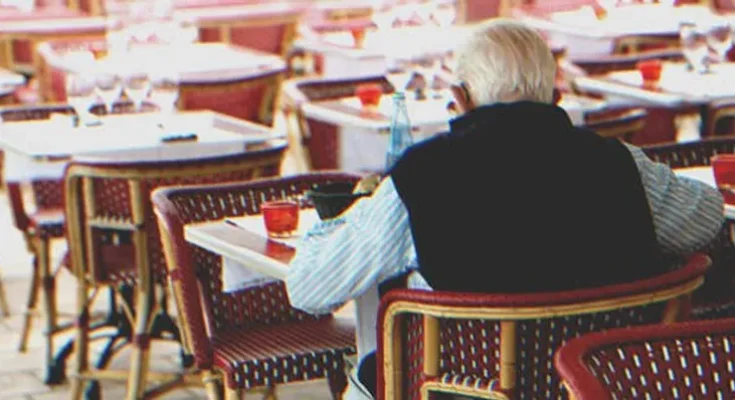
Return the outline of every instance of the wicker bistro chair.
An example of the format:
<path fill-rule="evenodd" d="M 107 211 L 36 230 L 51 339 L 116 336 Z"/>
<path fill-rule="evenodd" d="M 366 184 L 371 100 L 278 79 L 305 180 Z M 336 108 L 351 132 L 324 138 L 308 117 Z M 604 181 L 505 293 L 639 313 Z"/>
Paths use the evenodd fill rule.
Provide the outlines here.
<path fill-rule="evenodd" d="M 642 398 L 735 399 L 735 371 L 733 364 L 735 357 L 735 319 L 716 320 L 619 329 L 585 335 L 570 341 L 560 348 L 555 357 L 555 366 L 572 398 L 578 400 L 608 400 Z"/>
<path fill-rule="evenodd" d="M 636 108 L 631 109 L 618 109 L 606 110 L 585 114 L 585 127 L 594 131 L 604 137 L 615 137 L 627 142 L 631 142 L 635 136 L 639 134 L 645 126 L 647 113 L 644 109 Z"/>
<path fill-rule="evenodd" d="M 87 396 L 96 396 L 99 388 L 95 381 L 101 378 L 128 379 L 128 398 L 142 398 L 148 371 L 149 347 L 155 318 L 165 312 L 165 301 L 155 300 L 155 286 L 166 285 L 166 269 L 156 221 L 149 201 L 151 191 L 159 186 L 243 180 L 278 174 L 286 146 L 285 141 L 277 141 L 273 145 L 259 150 L 228 156 L 181 160 L 143 161 L 139 154 L 120 155 L 105 161 L 73 161 L 67 169 L 65 179 L 65 208 L 67 219 L 67 237 L 70 244 L 71 263 L 78 281 L 77 289 L 76 354 L 76 375 L 72 387 L 72 398 L 79 399 L 82 395 L 82 380 L 93 380 Z M 126 301 L 125 293 L 121 294 L 121 305 L 133 328 L 124 339 L 133 345 L 130 373 L 116 374 L 112 371 L 102 371 L 91 369 L 88 364 L 89 340 L 89 307 L 95 296 L 87 296 L 91 288 L 110 287 L 135 287 L 134 302 Z"/>
<path fill-rule="evenodd" d="M 194 356 L 197 368 L 203 372 L 203 379 L 210 399 L 222 398 L 222 382 L 227 400 L 240 398 L 242 390 L 265 386 L 271 388 L 280 383 L 327 377 L 335 399 L 345 389 L 344 355 L 355 353 L 354 327 L 329 316 L 311 316 L 290 307 L 283 282 L 264 284 L 229 294 L 222 293 L 221 279 L 222 257 L 186 243 L 182 226 L 186 224 L 260 213 L 261 202 L 300 195 L 318 184 L 333 182 L 356 182 L 359 177 L 340 173 L 313 173 L 304 175 L 216 186 L 202 186 L 160 189 L 153 194 L 153 201 L 160 229 L 183 336 Z"/>
<path fill-rule="evenodd" d="M 378 399 L 427 399 L 431 392 L 446 392 L 485 398 L 528 399 L 547 399 L 566 398 L 552 366 L 553 352 L 565 341 L 585 333 L 619 327 L 659 322 L 672 322 L 686 315 L 688 297 L 702 282 L 710 260 L 704 255 L 695 255 L 688 260 L 685 267 L 657 277 L 630 283 L 556 293 L 514 294 L 490 294 L 435 292 L 400 289 L 389 292 L 382 298 L 379 314 L 378 357 Z"/>
<path fill-rule="evenodd" d="M 306 118 L 301 111 L 301 105 L 307 102 L 321 101 L 353 96 L 358 85 L 369 83 L 376 83 L 382 85 L 385 93 L 391 93 L 395 90 L 384 76 L 376 76 L 351 79 L 329 80 L 314 78 L 301 79 L 289 82 L 284 85 L 283 107 L 287 117 L 296 119 L 299 132 L 295 135 L 305 149 L 304 158 L 308 160 L 309 167 L 314 170 L 333 170 L 339 168 L 339 151 L 340 147 L 339 138 L 339 127 L 322 121 Z"/>
<path fill-rule="evenodd" d="M 19 182 L 7 182 L 7 191 L 13 219 L 16 228 L 23 233 L 28 250 L 33 254 L 33 269 L 30 289 L 20 337 L 19 351 L 26 352 L 34 315 L 38 312 L 38 294 L 43 291 L 46 347 L 45 381 L 48 384 L 61 383 L 64 379 L 64 366 L 55 357 L 53 336 L 71 327 L 70 325 L 62 325 L 58 323 L 55 290 L 56 277 L 65 262 L 53 269 L 50 263 L 50 247 L 52 240 L 64 239 L 63 184 L 62 180 L 46 179 L 35 179 L 29 182 L 30 194 L 36 210 L 27 210 L 24 203 L 23 185 Z M 14 122 L 49 119 L 52 114 L 74 115 L 73 107 L 61 104 L 47 104 L 36 106 L 16 106 L 0 108 L 0 119 L 5 122 Z M 132 111 L 132 104 L 126 103 L 115 104 L 114 113 L 125 113 Z M 106 112 L 103 106 L 92 107 L 92 112 L 99 115 Z"/>

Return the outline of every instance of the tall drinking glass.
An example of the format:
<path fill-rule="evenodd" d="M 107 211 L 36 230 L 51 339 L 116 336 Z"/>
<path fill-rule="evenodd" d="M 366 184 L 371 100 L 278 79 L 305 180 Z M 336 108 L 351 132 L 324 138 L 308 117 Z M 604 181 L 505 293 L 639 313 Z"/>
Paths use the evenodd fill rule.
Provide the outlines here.
<path fill-rule="evenodd" d="M 96 88 L 97 94 L 104 104 L 107 114 L 113 114 L 114 105 L 122 95 L 123 85 L 121 77 L 117 74 L 111 71 L 99 71 L 96 75 Z"/>
<path fill-rule="evenodd" d="M 129 100 L 133 102 L 134 110 L 136 113 L 141 111 L 143 102 L 148 98 L 151 89 L 151 85 L 149 77 L 147 73 L 140 71 L 134 71 L 128 73 L 124 80 L 124 87 L 125 93 Z"/>
<path fill-rule="evenodd" d="M 76 121 L 78 126 L 90 124 L 91 119 L 90 109 L 97 100 L 97 94 L 95 90 L 96 86 L 96 82 L 93 74 L 88 71 L 74 73 L 68 73 L 65 78 L 65 86 L 67 103 L 73 107 L 77 115 Z"/>
<path fill-rule="evenodd" d="M 710 48 L 716 52 L 720 61 L 725 61 L 727 58 L 727 54 L 733 44 L 733 29 L 729 22 L 723 19 L 716 21 L 710 25 L 706 33 L 707 42 Z"/>
<path fill-rule="evenodd" d="M 176 110 L 176 106 L 179 96 L 179 74 L 175 71 L 165 70 L 152 72 L 150 76 L 151 86 L 151 92 L 150 99 L 158 108 L 161 114 L 161 120 L 160 125 L 164 128 L 171 119 Z"/>
<path fill-rule="evenodd" d="M 435 8 L 432 14 L 434 19 L 440 28 L 447 28 L 455 23 L 457 11 L 456 10 L 456 5 L 452 2 L 448 4 L 442 4 L 440 3 L 436 4 Z"/>
<path fill-rule="evenodd" d="M 681 49 L 688 63 L 691 70 L 700 73 L 704 73 L 708 72 L 708 56 L 709 52 L 706 35 L 702 34 L 698 29 L 696 25 L 692 23 L 682 23 L 679 29 Z"/>
<path fill-rule="evenodd" d="M 438 78 L 439 73 L 443 67 L 441 60 L 434 58 L 429 58 L 429 59 L 422 61 L 419 66 L 421 73 L 424 77 L 426 84 L 427 91 L 432 94 L 434 98 L 440 98 L 441 96 L 438 90 Z"/>

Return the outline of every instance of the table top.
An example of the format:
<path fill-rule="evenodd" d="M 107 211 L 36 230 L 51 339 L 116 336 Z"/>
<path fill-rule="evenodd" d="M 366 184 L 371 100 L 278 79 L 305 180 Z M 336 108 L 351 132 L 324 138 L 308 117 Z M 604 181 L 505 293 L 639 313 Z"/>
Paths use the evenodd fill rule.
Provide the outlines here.
<path fill-rule="evenodd" d="M 302 111 L 306 117 L 315 119 L 341 126 L 378 130 L 384 130 L 389 128 L 393 104 L 391 95 L 383 95 L 377 109 L 371 110 L 363 108 L 358 97 L 350 97 L 332 100 L 302 103 Z M 418 101 L 411 93 L 407 93 L 407 106 L 411 123 L 415 127 L 447 124 L 453 117 L 447 109 L 447 104 L 454 99 L 449 90 L 439 91 L 441 97 L 435 99 L 429 95 L 426 100 Z M 584 123 L 583 113 L 597 111 L 605 108 L 605 101 L 565 93 L 558 105 L 567 111 L 575 124 L 580 125 Z"/>
<path fill-rule="evenodd" d="M 673 170 L 679 177 L 683 177 L 699 181 L 704 183 L 716 189 L 716 184 L 713 171 L 710 166 L 700 166 L 698 167 L 681 168 Z M 731 220 L 735 220 L 735 205 L 725 204 L 724 211 L 726 218 Z"/>
<path fill-rule="evenodd" d="M 0 145 L 3 149 L 16 155 L 38 160 L 75 157 L 102 162 L 123 162 L 135 155 L 134 161 L 154 160 L 158 161 L 234 154 L 244 152 L 247 144 L 261 143 L 282 137 L 266 127 L 209 111 L 181 112 L 165 121 L 166 129 L 160 127 L 161 117 L 158 113 L 117 115 L 102 117 L 100 126 L 73 127 L 69 116 L 58 116 L 48 120 L 3 123 L 0 133 Z M 169 141 L 164 140 L 191 134 L 196 134 L 195 140 Z"/>
<path fill-rule="evenodd" d="M 639 71 L 635 70 L 616 71 L 599 77 L 580 77 L 575 79 L 575 84 L 582 90 L 603 94 L 626 97 L 655 105 L 670 107 L 676 107 L 686 104 L 705 104 L 716 100 L 735 97 L 735 80 L 731 79 L 735 71 L 735 63 L 730 62 L 712 65 L 709 73 L 701 74 L 689 71 L 684 63 L 672 63 L 664 63 L 660 80 L 656 84 L 650 85 L 644 83 Z"/>
<path fill-rule="evenodd" d="M 279 1 L 267 2 L 260 1 L 256 2 L 245 2 L 241 0 L 221 2 L 220 1 L 204 2 L 197 0 L 177 0 L 176 5 L 177 9 L 173 12 L 175 17 L 192 20 L 199 22 L 216 22 L 232 20 L 241 20 L 251 18 L 256 18 L 260 19 L 267 18 L 296 18 L 304 12 L 306 5 L 296 2 Z"/>
<path fill-rule="evenodd" d="M 25 77 L 22 75 L 6 69 L 0 67 L 0 90 L 4 87 L 13 86 L 17 86 L 25 84 Z"/>
<path fill-rule="evenodd" d="M 363 108 L 357 96 L 325 101 L 302 103 L 302 111 L 306 117 L 332 123 L 337 125 L 376 130 L 383 130 L 389 128 L 393 104 L 392 95 L 383 95 L 377 108 L 372 110 Z M 452 117 L 446 107 L 451 100 L 450 91 L 440 91 L 441 98 L 433 98 L 429 93 L 427 100 L 417 101 L 412 93 L 407 93 L 407 106 L 410 120 L 413 126 L 418 127 L 422 126 L 447 124 Z"/>
<path fill-rule="evenodd" d="M 711 11 L 708 7 L 695 5 L 685 5 L 673 7 L 661 4 L 638 4 L 609 8 L 605 17 L 599 19 L 591 6 L 583 6 L 575 9 L 544 13 L 535 13 L 522 9 L 514 10 L 515 15 L 529 25 L 538 29 L 569 34 L 569 35 L 602 39 L 636 35 L 673 35 L 678 34 L 679 24 L 686 21 L 705 24 L 717 18 L 717 14 Z"/>
<path fill-rule="evenodd" d="M 302 209 L 299 213 L 299 225 L 296 235 L 289 239 L 271 239 L 267 237 L 262 215 L 256 215 L 187 225 L 184 230 L 185 238 L 188 242 L 244 265 L 257 272 L 282 280 L 286 278 L 288 271 L 288 263 L 296 253 L 294 247 L 301 236 L 318 221 L 318 217 L 314 209 Z"/>
<path fill-rule="evenodd" d="M 83 12 L 57 7 L 46 7 L 27 12 L 12 8 L 4 8 L 0 9 L 0 33 L 13 34 L 48 34 L 66 32 L 84 32 L 97 31 L 104 32 L 106 25 L 105 17 L 90 16 Z"/>
<path fill-rule="evenodd" d="M 73 54 L 54 49 L 48 41 L 38 46 L 38 51 L 47 63 L 55 68 L 70 72 L 79 72 L 89 67 L 107 70 L 122 74 L 136 68 L 147 70 L 157 68 L 161 65 L 177 70 L 181 83 L 208 83 L 232 81 L 255 78 L 259 76 L 286 70 L 286 64 L 279 56 L 255 50 L 235 46 L 224 43 L 197 43 L 185 47 L 150 45 L 135 46 L 130 54 L 123 59 L 112 56 L 93 61 L 88 59 L 73 56 Z"/>
<path fill-rule="evenodd" d="M 432 56 L 441 56 L 453 51 L 473 29 L 476 25 L 471 24 L 467 25 L 456 25 L 443 29 L 436 26 L 424 26 L 406 27 L 384 30 L 366 29 L 365 38 L 362 47 L 356 47 L 354 39 L 350 31 L 341 31 L 307 35 L 296 40 L 294 46 L 307 50 L 327 54 L 336 53 L 348 58 L 368 58 L 378 56 L 383 56 L 391 58 L 414 59 Z"/>

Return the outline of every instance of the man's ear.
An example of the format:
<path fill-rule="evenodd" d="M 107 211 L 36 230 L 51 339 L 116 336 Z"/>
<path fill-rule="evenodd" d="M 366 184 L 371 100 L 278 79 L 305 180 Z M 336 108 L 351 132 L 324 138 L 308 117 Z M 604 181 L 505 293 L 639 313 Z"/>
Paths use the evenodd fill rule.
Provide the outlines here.
<path fill-rule="evenodd" d="M 553 91 L 553 103 L 551 104 L 558 104 L 562 97 L 562 93 L 556 88 L 554 88 Z"/>
<path fill-rule="evenodd" d="M 461 84 L 457 85 L 453 84 L 451 87 L 452 93 L 462 114 L 470 111 L 474 109 L 475 107 L 473 100 L 472 100 L 466 87 Z"/>

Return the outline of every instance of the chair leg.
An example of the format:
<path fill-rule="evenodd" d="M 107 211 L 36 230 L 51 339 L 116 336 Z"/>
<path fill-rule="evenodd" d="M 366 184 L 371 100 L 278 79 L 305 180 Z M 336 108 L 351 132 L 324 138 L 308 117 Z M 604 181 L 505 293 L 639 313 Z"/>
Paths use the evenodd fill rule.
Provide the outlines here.
<path fill-rule="evenodd" d="M 20 352 L 25 352 L 27 349 L 28 342 L 33 321 L 33 318 L 37 311 L 38 294 L 40 290 L 40 271 L 37 253 L 33 256 L 33 266 L 32 277 L 29 289 L 29 293 L 24 317 L 24 321 L 21 330 L 19 349 Z"/>
<path fill-rule="evenodd" d="M 76 358 L 76 372 L 72 380 L 70 395 L 70 400 L 82 400 L 84 389 L 84 380 L 81 376 L 88 371 L 89 329 L 89 312 L 88 307 L 89 303 L 87 282 L 83 277 L 77 280 L 77 314 L 75 350 Z"/>
<path fill-rule="evenodd" d="M 135 328 L 133 340 L 133 349 L 131 359 L 130 371 L 127 384 L 127 394 L 126 399 L 131 400 L 142 399 L 145 390 L 150 354 L 149 350 L 150 340 L 149 328 L 154 299 L 152 285 L 141 284 L 137 285 L 138 293 L 136 297 Z"/>
<path fill-rule="evenodd" d="M 347 387 L 347 378 L 345 373 L 342 369 L 338 371 L 335 371 L 328 375 L 328 378 L 327 378 L 331 394 L 333 399 L 338 400 L 342 399 L 344 393 Z"/>
<path fill-rule="evenodd" d="M 233 388 L 235 389 L 228 387 L 225 383 L 225 400 L 243 400 L 245 396 L 244 395 L 244 390 L 243 390 L 239 388 Z"/>
<path fill-rule="evenodd" d="M 46 376 L 46 382 L 59 383 L 62 378 L 58 374 L 63 374 L 63 371 L 57 371 L 55 364 L 54 340 L 54 332 L 57 327 L 57 312 L 55 286 L 55 276 L 51 273 L 50 256 L 50 242 L 46 239 L 40 238 L 35 241 L 35 248 L 37 253 L 38 267 L 40 275 L 41 286 L 44 296 L 45 339 L 46 343 L 45 350 L 45 358 L 47 371 Z"/>
<path fill-rule="evenodd" d="M 270 386 L 266 391 L 263 396 L 263 400 L 277 400 L 277 397 L 276 386 Z"/>
<path fill-rule="evenodd" d="M 223 400 L 223 391 L 222 384 L 221 380 L 216 377 L 211 371 L 204 371 L 202 374 L 202 380 L 209 400 Z"/>
<path fill-rule="evenodd" d="M 8 305 L 6 294 L 2 280 L 1 276 L 0 278 L 0 314 L 1 312 L 4 317 L 8 317 L 10 316 L 10 312 L 9 303 Z"/>

